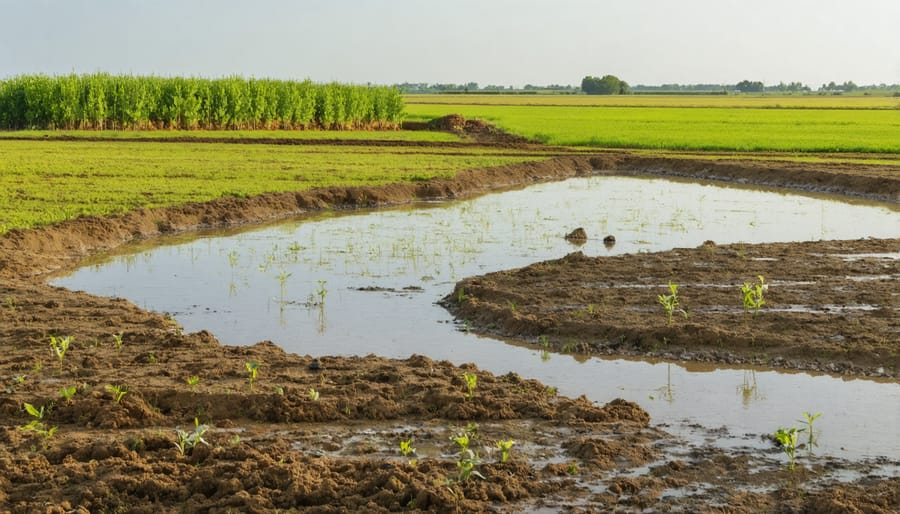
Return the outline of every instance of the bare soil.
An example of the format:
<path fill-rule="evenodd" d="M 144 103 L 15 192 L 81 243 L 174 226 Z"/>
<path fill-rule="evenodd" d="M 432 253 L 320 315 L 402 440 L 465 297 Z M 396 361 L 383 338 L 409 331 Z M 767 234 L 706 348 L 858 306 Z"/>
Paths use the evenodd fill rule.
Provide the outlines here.
<path fill-rule="evenodd" d="M 563 398 L 546 385 L 514 375 L 494 376 L 471 365 L 457 366 L 419 356 L 397 361 L 376 357 L 313 357 L 287 354 L 271 341 L 247 347 L 222 346 L 210 333 L 184 334 L 171 320 L 122 300 L 102 298 L 45 285 L 47 274 L 72 267 L 87 255 L 168 232 L 260 222 L 318 209 L 398 204 L 421 198 L 456 198 L 546 180 L 594 173 L 646 173 L 756 183 L 898 201 L 900 170 L 861 166 L 820 166 L 649 159 L 620 154 L 564 156 L 546 162 L 464 172 L 455 179 L 372 188 L 338 188 L 140 211 L 116 218 L 82 218 L 40 229 L 9 232 L 0 242 L 0 512 L 142 512 L 399 511 L 482 512 L 486 511 L 897 512 L 900 507 L 900 478 L 880 476 L 872 463 L 811 458 L 791 474 L 779 449 L 758 437 L 746 447 L 727 451 L 689 445 L 665 433 L 639 406 L 619 399 L 601 407 L 585 398 Z M 897 260 L 877 258 L 846 259 L 840 254 L 900 252 L 899 240 L 702 248 L 620 258 L 590 259 L 577 255 L 519 270 L 470 279 L 460 284 L 469 299 L 453 307 L 485 329 L 522 336 L 576 337 L 579 347 L 606 353 L 651 353 L 677 359 L 758 362 L 791 367 L 834 365 L 839 373 L 897 375 Z M 760 274 L 770 283 L 766 305 L 756 318 L 734 308 L 733 287 Z M 689 317 L 667 326 L 660 310 L 643 311 L 669 279 L 678 280 Z M 468 431 L 478 456 L 477 475 L 462 480 L 459 447 L 450 439 Z M 194 434 L 196 423 L 209 426 L 201 444 L 179 451 L 176 430 Z M 57 429 L 51 437 L 23 428 L 35 419 L 24 410 L 25 402 L 46 410 L 36 429 Z M 75 336 L 61 360 L 50 347 L 50 336 Z M 515 439 L 509 462 L 500 463 L 497 441 Z M 417 452 L 407 458 L 399 454 L 399 442 L 410 439 Z M 516 298 L 516 317 L 498 307 L 505 298 Z M 849 471 L 862 478 L 837 482 L 834 470 Z M 477 375 L 477 386 L 469 398 L 465 373 Z M 251 386 L 247 362 L 259 363 L 258 376 Z M 126 393 L 118 403 L 107 386 L 121 386 Z M 813 312 L 779 311 L 793 305 L 812 306 Z M 815 293 L 829 291 L 827 313 Z M 60 397 L 60 388 L 75 387 L 71 400 Z M 846 306 L 877 305 L 875 310 L 846 310 Z M 788 331 L 777 339 L 761 335 L 775 330 Z M 591 303 L 595 314 L 581 315 Z M 121 348 L 111 334 L 121 334 Z"/>

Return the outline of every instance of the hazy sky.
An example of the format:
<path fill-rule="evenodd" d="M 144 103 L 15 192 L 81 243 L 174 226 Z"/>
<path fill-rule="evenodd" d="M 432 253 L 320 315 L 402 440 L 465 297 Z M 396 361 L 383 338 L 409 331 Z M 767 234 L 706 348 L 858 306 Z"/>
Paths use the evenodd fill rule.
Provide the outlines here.
<path fill-rule="evenodd" d="M 105 71 L 116 73 L 218 76 L 236 74 L 247 76 L 382 83 L 413 82 L 477 82 L 481 85 L 578 84 L 584 75 L 614 74 L 632 84 L 689 83 L 735 83 L 745 78 L 772 84 L 799 80 L 815 88 L 825 82 L 900 83 L 900 0 L 554 0 L 65 0 L 0 0 L 0 77 L 37 72 L 51 74 Z"/>

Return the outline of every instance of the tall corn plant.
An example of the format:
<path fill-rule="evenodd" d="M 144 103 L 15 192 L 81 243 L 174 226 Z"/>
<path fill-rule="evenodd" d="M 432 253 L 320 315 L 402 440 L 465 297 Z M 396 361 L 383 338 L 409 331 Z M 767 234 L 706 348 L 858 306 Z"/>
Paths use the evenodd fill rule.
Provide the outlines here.
<path fill-rule="evenodd" d="M 269 79 L 246 79 L 234 76 L 215 79 L 98 74 L 65 76 L 23 75 L 0 81 L 0 129 L 164 129 L 306 129 L 393 128 L 402 119 L 403 103 L 400 92 L 393 88 L 346 85 L 337 83 L 315 84 L 310 81 L 285 81 Z"/>

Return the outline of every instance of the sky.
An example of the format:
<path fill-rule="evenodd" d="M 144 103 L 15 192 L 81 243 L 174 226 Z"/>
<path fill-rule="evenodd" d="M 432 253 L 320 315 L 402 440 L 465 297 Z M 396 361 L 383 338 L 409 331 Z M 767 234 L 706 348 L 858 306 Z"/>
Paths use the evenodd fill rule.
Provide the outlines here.
<path fill-rule="evenodd" d="M 900 83 L 900 0 L 617 0 L 0 0 L 0 78 L 29 73 L 57 74 L 98 72 L 216 77 L 229 75 L 385 84 L 406 82 L 491 84 L 521 87 L 526 84 L 579 84 L 585 75 L 613 74 L 631 84 L 696 83 L 733 84 L 744 79 L 771 83 L 799 81 L 815 88 L 826 82 L 851 80 L 858 84 Z"/>

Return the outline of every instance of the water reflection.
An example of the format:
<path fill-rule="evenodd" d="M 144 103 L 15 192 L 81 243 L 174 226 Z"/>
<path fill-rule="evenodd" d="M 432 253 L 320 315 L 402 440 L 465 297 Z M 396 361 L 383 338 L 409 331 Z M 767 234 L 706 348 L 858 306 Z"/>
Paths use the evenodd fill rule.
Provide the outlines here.
<path fill-rule="evenodd" d="M 291 352 L 313 355 L 375 354 L 402 359 L 416 353 L 460 363 L 473 362 L 494 373 L 514 372 L 541 380 L 568 395 L 586 395 L 599 402 L 621 397 L 642 403 L 657 421 L 670 422 L 686 419 L 762 432 L 795 419 L 802 408 L 827 410 L 830 426 L 820 448 L 862 454 L 900 454 L 900 439 L 892 427 L 900 426 L 900 408 L 883 408 L 900 405 L 900 385 L 818 379 L 805 375 L 734 371 L 697 372 L 666 363 L 665 386 L 660 388 L 661 364 L 580 357 L 565 359 L 539 347 L 522 348 L 458 331 L 448 313 L 435 304 L 461 278 L 563 256 L 574 250 L 563 236 L 581 226 L 589 237 L 580 250 L 589 255 L 606 255 L 697 246 L 708 240 L 723 243 L 900 236 L 893 207 L 738 188 L 653 179 L 598 177 L 544 184 L 467 201 L 343 215 L 329 212 L 260 228 L 154 241 L 155 246 L 108 258 L 53 282 L 57 285 L 109 296 L 125 296 L 142 307 L 172 313 L 187 331 L 210 330 L 226 344 L 247 344 L 270 339 Z M 868 430 L 881 430 L 881 438 L 859 441 L 857 421 Z M 760 394 L 759 382 L 772 391 L 792 391 L 792 396 Z M 872 440 L 890 441 L 887 449 Z M 615 245 L 603 239 L 613 234 Z M 657 394 L 662 401 L 646 401 Z"/>

